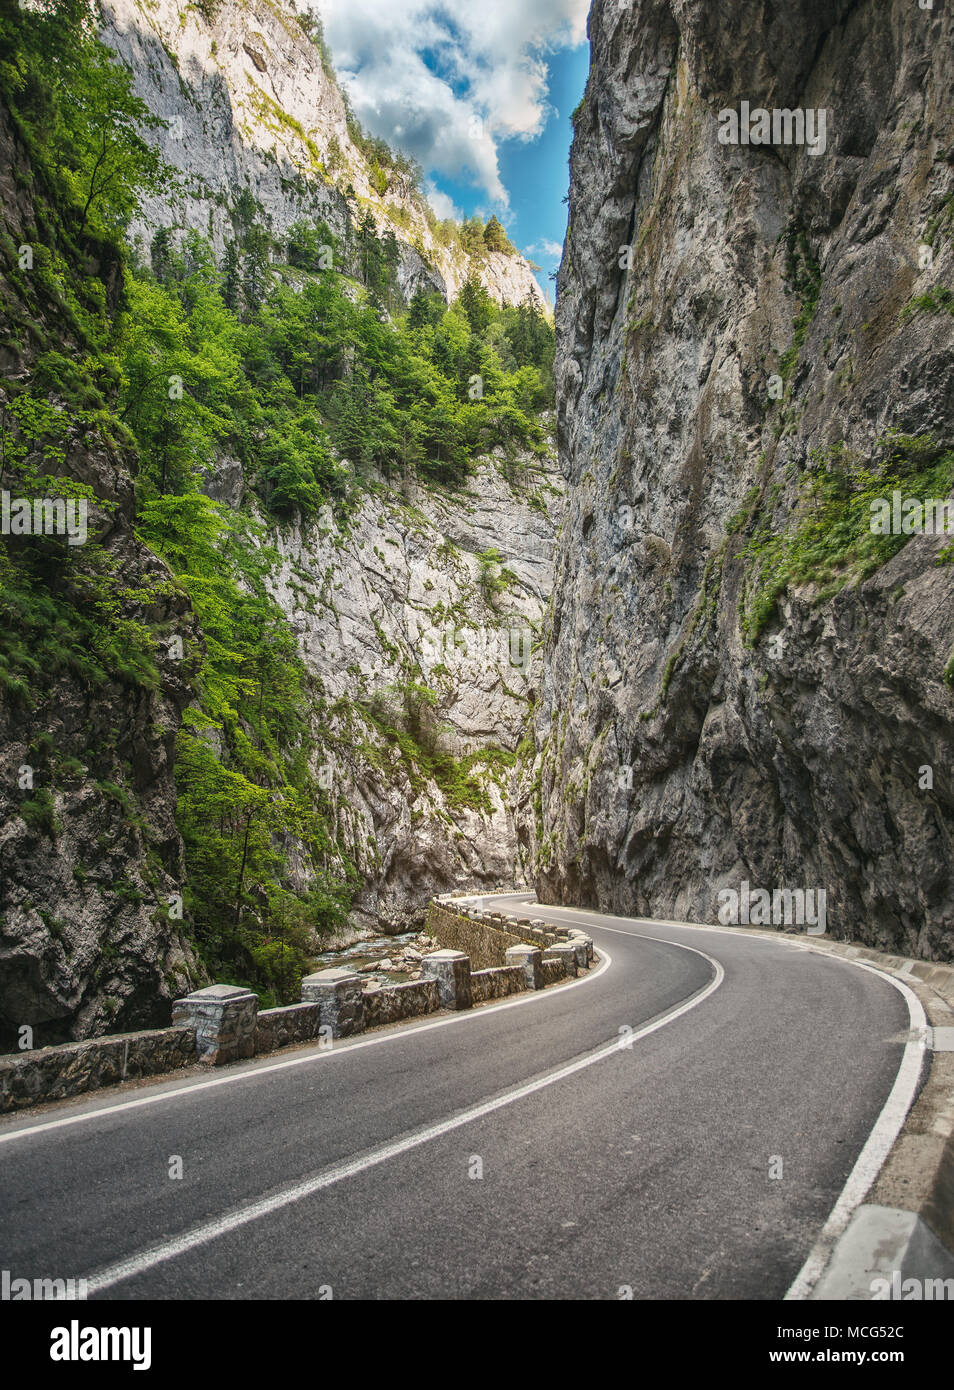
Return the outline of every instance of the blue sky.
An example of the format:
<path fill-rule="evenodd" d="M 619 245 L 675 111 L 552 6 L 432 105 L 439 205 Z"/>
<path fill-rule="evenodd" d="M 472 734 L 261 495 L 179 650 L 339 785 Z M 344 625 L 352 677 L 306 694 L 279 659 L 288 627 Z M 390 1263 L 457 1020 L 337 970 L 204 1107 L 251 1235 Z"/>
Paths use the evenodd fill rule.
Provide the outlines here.
<path fill-rule="evenodd" d="M 430 198 L 440 216 L 498 215 L 515 244 L 542 267 L 537 279 L 553 296 L 549 273 L 557 267 L 566 224 L 567 159 L 572 133 L 569 117 L 584 91 L 590 54 L 584 31 L 589 0 L 423 0 L 313 0 L 323 20 L 337 71 L 365 128 L 412 154 L 422 165 Z"/>
<path fill-rule="evenodd" d="M 583 94 L 589 65 L 589 45 L 584 45 L 548 57 L 548 93 L 553 107 L 542 133 L 529 141 L 514 139 L 502 141 L 498 148 L 500 176 L 509 196 L 509 208 L 501 213 L 484 192 L 476 190 L 472 184 L 439 175 L 431 175 L 434 185 L 450 196 L 456 208 L 466 215 L 499 213 L 514 243 L 542 268 L 537 278 L 553 299 L 553 285 L 547 277 L 559 264 L 568 210 L 563 201 L 569 186 L 568 156 L 572 133 L 570 114 Z"/>

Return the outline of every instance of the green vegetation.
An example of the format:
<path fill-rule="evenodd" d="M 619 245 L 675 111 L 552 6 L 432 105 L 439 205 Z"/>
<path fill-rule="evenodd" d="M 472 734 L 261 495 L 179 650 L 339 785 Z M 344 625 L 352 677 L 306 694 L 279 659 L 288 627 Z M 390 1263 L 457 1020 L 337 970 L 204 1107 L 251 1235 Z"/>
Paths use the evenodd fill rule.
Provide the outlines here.
<path fill-rule="evenodd" d="M 489 253 L 498 252 L 508 256 L 516 256 L 518 252 L 508 237 L 498 218 L 494 215 L 484 225 L 478 217 L 471 217 L 459 223 L 451 219 L 439 220 L 429 206 L 425 205 L 425 215 L 432 234 L 439 244 L 451 251 L 466 255 L 479 263 L 485 261 Z"/>
<path fill-rule="evenodd" d="M 199 619 L 204 649 L 197 674 L 198 707 L 187 710 L 176 744 L 177 820 L 184 840 L 188 870 L 186 900 L 204 958 L 217 978 L 228 976 L 271 990 L 282 1000 L 294 996 L 312 934 L 335 926 L 350 901 L 348 868 L 327 827 L 328 802 L 309 770 L 310 741 L 306 721 L 310 682 L 283 614 L 266 594 L 265 577 L 273 557 L 253 524 L 193 491 L 180 496 L 159 495 L 141 505 L 139 527 L 143 539 L 170 565 Z M 287 891 L 287 840 L 291 836 L 309 852 L 314 873 L 313 889 L 303 898 Z M 329 860 L 343 865 L 345 877 L 324 871 Z"/>
<path fill-rule="evenodd" d="M 127 72 L 115 62 L 109 49 L 94 37 L 95 22 L 85 0 L 48 0 L 29 13 L 7 13 L 0 19 L 3 59 L 0 63 L 0 86 L 15 108 L 19 131 L 32 153 L 48 153 L 54 157 L 41 162 L 55 202 L 69 207 L 74 214 L 74 234 L 80 236 L 88 228 L 119 233 L 139 206 L 141 194 L 159 190 L 162 174 L 160 157 L 140 133 L 162 124 L 132 92 Z"/>
<path fill-rule="evenodd" d="M 472 809 L 490 814 L 493 808 L 485 784 L 474 772 L 475 767 L 484 762 L 497 771 L 514 757 L 503 750 L 480 750 L 457 760 L 441 747 L 442 730 L 435 715 L 439 697 L 428 687 L 412 680 L 380 690 L 362 706 L 362 713 L 390 747 L 397 750 L 413 791 L 420 794 L 429 780 L 436 783 L 450 809 Z M 377 760 L 378 753 L 369 744 L 365 751 L 372 760 Z"/>
<path fill-rule="evenodd" d="M 510 256 L 516 255 L 516 249 L 510 241 L 502 225 L 494 214 L 493 214 L 483 229 L 483 243 L 490 252 L 501 253 Z"/>
<path fill-rule="evenodd" d="M 908 304 L 901 310 L 900 317 L 903 319 L 915 312 L 939 313 L 946 312 L 954 316 L 954 292 L 948 286 L 937 286 L 922 295 L 912 297 Z"/>
<path fill-rule="evenodd" d="M 34 263 L 23 266 L 17 237 L 0 231 L 0 288 L 11 348 L 26 366 L 4 380 L 0 409 L 0 479 L 15 491 L 85 500 L 90 508 L 90 540 L 73 548 L 54 536 L 7 546 L 0 558 L 0 692 L 10 708 L 43 721 L 45 704 L 63 677 L 104 692 L 104 708 L 124 699 L 123 686 L 147 699 L 171 677 L 171 642 L 184 645 L 176 675 L 195 693 L 176 743 L 177 820 L 186 849 L 185 923 L 212 975 L 252 986 L 269 1002 L 293 997 L 315 936 L 341 920 L 354 887 L 355 873 L 332 834 L 330 798 L 311 774 L 320 757 L 308 733 L 322 693 L 297 657 L 294 636 L 267 592 L 266 577 L 276 558 L 252 517 L 209 501 L 200 488 L 218 458 L 238 458 L 246 485 L 277 523 L 332 508 L 342 522 L 364 489 L 382 491 L 394 469 L 444 487 L 465 483 L 477 453 L 545 450 L 538 413 L 552 404 L 553 331 L 534 303 L 501 311 L 473 279 L 452 307 L 421 290 L 406 308 L 398 291 L 399 248 L 352 199 L 353 228 L 340 244 L 324 224 L 301 221 L 276 242 L 250 192 L 231 208 L 233 233 L 219 259 L 202 236 L 158 230 L 145 261 L 123 249 L 122 235 L 143 194 L 169 186 L 169 175 L 141 136 L 155 121 L 132 94 L 128 76 L 97 40 L 87 0 L 40 0 L 38 7 L 0 15 L 0 94 L 26 151 L 37 226 L 27 232 Z M 501 776 L 508 755 L 490 750 L 456 760 L 442 750 L 433 692 L 411 682 L 364 711 L 382 738 L 365 750 L 372 761 L 395 749 L 417 789 L 433 778 L 451 807 L 490 810 L 486 779 Z M 102 727 L 83 756 L 46 767 L 51 782 L 23 795 L 19 813 L 37 834 L 57 835 L 53 787 L 85 775 L 145 842 L 147 879 L 156 883 L 156 913 L 169 913 L 155 874 L 162 862 L 111 741 L 119 731 Z M 133 584 L 116 551 L 100 542 L 118 505 L 70 477 L 76 447 L 109 462 L 89 476 L 109 478 L 135 472 L 136 534 L 169 568 L 141 568 Z M 361 148 L 377 164 L 379 190 L 419 178 L 412 165 L 361 134 Z M 459 233 L 477 255 L 510 248 L 493 218 Z M 309 860 L 310 892 L 291 892 L 288 850 Z M 143 896 L 129 881 L 116 881 L 112 893 L 139 904 Z M 300 24 L 328 59 L 318 23 L 303 17 Z M 487 585 L 497 591 L 507 574 L 488 560 Z"/>
<path fill-rule="evenodd" d="M 452 308 L 421 290 L 395 322 L 386 315 L 396 296 L 394 273 L 398 255 L 393 233 L 379 239 L 369 216 L 361 220 L 349 245 L 340 247 L 326 226 L 300 223 L 291 228 L 284 249 L 286 272 L 269 267 L 270 240 L 247 208 L 236 209 L 236 237 L 217 266 L 208 243 L 191 232 L 175 250 L 164 230 L 153 239 L 150 267 L 138 267 L 129 284 L 130 311 L 124 321 L 120 356 L 125 370 L 122 414 L 143 445 L 143 474 L 159 491 L 187 488 L 216 454 L 240 458 L 247 480 L 274 516 L 315 515 L 323 504 L 344 505 L 355 490 L 373 484 L 372 472 L 415 471 L 423 480 L 451 486 L 465 482 L 472 457 L 501 445 L 506 454 L 545 451 L 543 432 L 535 416 L 552 398 L 553 331 L 534 305 L 500 311 L 480 287 L 470 283 Z"/>
<path fill-rule="evenodd" d="M 37 708 L 56 678 L 67 675 L 97 689 L 116 682 L 129 688 L 158 689 L 159 679 L 153 637 L 147 626 L 133 615 L 138 606 L 158 601 L 170 587 L 158 579 L 139 589 L 124 584 L 112 553 L 93 544 L 71 547 L 59 536 L 40 543 L 7 541 L 0 557 L 0 688 L 13 703 L 28 711 Z M 0 472 L 5 486 L 23 495 L 61 497 L 85 501 L 90 507 L 90 527 L 96 510 L 105 517 L 113 505 L 94 496 L 90 488 L 51 471 L 64 466 L 70 430 L 96 428 L 104 412 L 61 412 L 39 397 L 22 394 L 0 409 Z"/>
<path fill-rule="evenodd" d="M 264 572 L 271 556 L 247 520 L 213 504 L 196 489 L 200 468 L 239 421 L 260 445 L 267 440 L 268 415 L 244 369 L 250 354 L 243 320 L 225 307 L 219 275 L 203 245 L 193 241 L 180 255 L 160 236 L 154 248 L 160 272 L 125 273 L 119 233 L 145 184 L 136 170 L 155 171 L 123 118 L 139 119 L 123 69 L 109 67 L 85 6 L 74 0 L 52 0 L 38 13 L 3 13 L 0 93 L 30 157 L 37 227 L 31 236 L 35 265 L 22 268 L 10 237 L 1 238 L 5 314 L 29 330 L 20 338 L 32 370 L 5 380 L 0 435 L 3 486 L 24 494 L 82 499 L 90 507 L 90 540 L 76 548 L 53 536 L 6 545 L 0 559 L 0 686 L 12 710 L 40 711 L 64 676 L 87 688 L 109 687 L 106 706 L 124 700 L 122 685 L 147 694 L 159 690 L 170 627 L 146 615 L 185 608 L 181 631 L 188 647 L 181 670 L 197 693 L 177 742 L 178 822 L 186 847 L 185 898 L 199 950 L 213 975 L 252 984 L 267 1000 L 292 998 L 315 933 L 340 921 L 350 896 L 350 869 L 327 830 L 326 799 L 311 777 L 303 711 L 309 683 L 285 619 L 264 592 Z M 169 565 L 130 586 L 120 556 L 95 541 L 117 506 L 68 476 L 76 443 L 110 461 L 105 476 L 140 459 L 138 533 Z M 266 296 L 263 243 L 247 206 L 236 209 L 239 278 L 231 288 L 250 318 Z M 115 746 L 88 745 L 90 767 L 108 769 L 95 787 L 149 843 L 150 831 L 130 790 L 116 781 Z M 19 815 L 35 833 L 55 837 L 58 830 L 51 786 L 41 784 L 19 802 Z M 293 839 L 310 854 L 314 871 L 310 893 L 294 897 L 288 886 L 287 846 Z M 100 124 L 104 164 L 88 159 L 90 110 Z M 128 881 L 115 882 L 113 895 L 138 904 L 143 898 Z M 66 778 L 84 765 L 67 757 L 60 772 Z M 108 293 L 105 277 L 117 278 L 125 297 Z M 45 323 L 57 324 L 57 347 L 45 340 Z M 296 414 L 287 422 L 287 442 L 295 443 Z M 247 413 L 239 416 L 228 399 L 234 391 Z"/>
<path fill-rule="evenodd" d="M 792 344 L 780 359 L 779 372 L 784 382 L 790 380 L 809 329 L 816 312 L 821 290 L 822 274 L 807 233 L 803 226 L 796 220 L 791 223 L 785 233 L 785 257 L 784 278 L 787 291 L 800 299 L 800 308 L 794 323 Z"/>
<path fill-rule="evenodd" d="M 750 645 L 754 645 L 775 615 L 780 597 L 800 584 L 816 584 L 820 602 L 847 584 L 866 579 L 909 541 L 910 535 L 871 533 L 872 501 L 890 497 L 895 489 L 921 501 L 946 498 L 954 485 L 954 451 L 924 436 L 889 435 L 879 446 L 879 457 L 871 461 L 858 459 L 842 445 L 813 453 L 800 482 L 797 508 L 782 529 L 776 529 L 774 505 L 762 513 L 742 553 L 747 572 L 742 602 L 742 627 Z M 738 518 L 741 529 L 752 512 Z"/>
<path fill-rule="evenodd" d="M 37 790 L 34 797 L 25 799 L 20 805 L 18 809 L 20 815 L 32 829 L 42 832 L 54 839 L 58 830 L 53 799 L 50 789 L 44 787 Z"/>
<path fill-rule="evenodd" d="M 497 600 L 510 586 L 516 579 L 515 573 L 503 565 L 503 556 L 497 549 L 489 549 L 478 556 L 480 567 L 479 581 L 482 594 L 489 607 L 496 608 Z"/>

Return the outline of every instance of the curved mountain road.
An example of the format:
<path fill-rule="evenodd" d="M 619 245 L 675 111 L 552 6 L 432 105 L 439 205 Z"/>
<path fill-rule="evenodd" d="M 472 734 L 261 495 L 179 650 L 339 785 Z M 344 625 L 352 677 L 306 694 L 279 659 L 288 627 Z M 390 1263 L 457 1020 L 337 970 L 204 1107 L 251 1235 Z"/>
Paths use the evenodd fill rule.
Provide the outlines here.
<path fill-rule="evenodd" d="M 633 1298 L 781 1299 L 803 1266 L 893 1087 L 910 1025 L 904 998 L 883 976 L 778 941 L 535 905 L 533 915 L 586 928 L 608 960 L 578 982 L 464 1014 L 428 1020 L 224 1069 L 88 1098 L 0 1123 L 0 1264 L 18 1277 L 90 1277 L 92 1297 L 121 1298 L 348 1298 L 617 1298 L 631 1288 Z"/>

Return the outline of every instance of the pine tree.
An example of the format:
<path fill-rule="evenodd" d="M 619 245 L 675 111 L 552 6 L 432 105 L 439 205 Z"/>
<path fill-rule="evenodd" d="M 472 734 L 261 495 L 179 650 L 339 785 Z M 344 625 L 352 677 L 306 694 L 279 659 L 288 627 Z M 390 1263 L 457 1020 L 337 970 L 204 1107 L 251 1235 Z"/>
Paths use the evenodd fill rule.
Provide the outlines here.
<path fill-rule="evenodd" d="M 481 336 L 487 331 L 493 316 L 494 307 L 491 297 L 472 271 L 459 294 L 459 301 L 467 316 L 473 333 Z"/>
<path fill-rule="evenodd" d="M 357 227 L 357 242 L 359 261 L 359 270 L 363 284 L 370 289 L 375 285 L 378 273 L 381 251 L 374 219 L 370 211 L 365 211 Z"/>
<path fill-rule="evenodd" d="M 493 252 L 500 252 L 510 255 L 515 254 L 515 250 L 498 218 L 494 214 L 486 225 L 483 232 L 483 240 L 488 249 Z"/>
<path fill-rule="evenodd" d="M 422 329 L 429 321 L 429 295 L 421 284 L 415 291 L 410 303 L 409 309 L 408 326 L 412 329 Z"/>
<path fill-rule="evenodd" d="M 171 241 L 169 227 L 160 227 L 156 232 L 152 240 L 150 247 L 151 264 L 154 275 L 161 284 L 168 285 L 170 279 L 171 265 Z"/>
<path fill-rule="evenodd" d="M 243 267 L 242 289 L 248 315 L 253 317 L 260 308 L 267 290 L 268 274 L 268 236 L 260 227 L 253 227 L 245 237 Z"/>
<path fill-rule="evenodd" d="M 240 292 L 241 268 L 240 258 L 237 243 L 232 239 L 228 239 L 225 244 L 222 268 L 222 299 L 227 308 L 232 312 L 237 314 L 239 308 Z"/>

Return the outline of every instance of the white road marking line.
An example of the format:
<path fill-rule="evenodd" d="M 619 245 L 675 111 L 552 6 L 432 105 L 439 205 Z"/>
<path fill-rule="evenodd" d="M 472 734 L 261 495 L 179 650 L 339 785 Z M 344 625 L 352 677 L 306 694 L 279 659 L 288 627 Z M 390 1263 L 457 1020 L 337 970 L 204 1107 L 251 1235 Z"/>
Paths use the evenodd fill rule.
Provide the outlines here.
<path fill-rule="evenodd" d="M 902 994 L 908 1007 L 910 1030 L 893 1087 L 843 1188 L 810 1254 L 784 1297 L 787 1302 L 807 1299 L 827 1265 L 837 1241 L 847 1227 L 854 1212 L 874 1183 L 896 1140 L 917 1094 L 925 1059 L 929 1034 L 926 1016 L 920 1002 L 911 989 L 896 976 L 858 959 L 837 955 L 804 941 L 791 941 L 783 934 L 777 938 L 780 943 L 810 951 L 818 956 L 868 971 L 885 980 Z M 671 922 L 665 924 L 687 930 L 713 931 L 732 936 L 733 929 L 699 924 Z M 644 935 L 607 927 L 591 924 L 601 929 L 628 935 Z M 745 939 L 773 941 L 774 937 L 751 935 Z M 643 919 L 619 919 L 639 926 Z M 556 908 L 560 914 L 581 910 Z"/>
<path fill-rule="evenodd" d="M 587 984 L 599 977 L 612 964 L 608 953 L 602 952 L 604 958 L 598 966 L 586 974 L 550 990 L 528 992 L 518 998 L 465 1011 L 424 1024 L 386 1030 L 377 1036 L 344 1041 L 326 1049 L 313 1049 L 306 1054 L 283 1061 L 233 1072 L 204 1081 L 188 1081 L 169 1090 L 127 1101 L 122 1101 L 61 1118 L 0 1132 L 0 1146 L 21 1138 L 89 1122 L 104 1116 L 157 1104 L 210 1089 L 252 1079 L 269 1073 L 318 1062 L 323 1062 L 357 1050 L 401 1039 L 438 1028 L 480 1019 L 501 1010 L 552 998 L 575 987 Z"/>
<path fill-rule="evenodd" d="M 624 1047 L 618 1038 L 589 1054 L 503 1094 L 346 1162 L 328 1168 L 308 1179 L 285 1188 L 270 1196 L 211 1221 L 87 1276 L 88 1297 L 92 1297 L 126 1280 L 333 1185 L 534 1094 L 629 1048 L 631 1044 L 655 1032 L 701 1003 L 720 986 L 725 973 L 717 961 L 694 948 L 675 943 L 665 943 L 704 957 L 714 969 L 713 978 L 703 989 L 658 1019 L 633 1032 Z"/>
<path fill-rule="evenodd" d="M 852 960 L 850 964 L 880 976 L 901 992 L 907 1002 L 913 1035 L 906 1045 L 894 1085 L 859 1157 L 807 1260 L 785 1295 L 785 1301 L 804 1300 L 808 1297 L 826 1267 L 838 1239 L 847 1227 L 854 1210 L 863 1200 L 879 1173 L 902 1128 L 917 1092 L 925 1057 L 926 1018 L 919 1000 L 910 988 L 897 979 L 863 962 Z"/>

